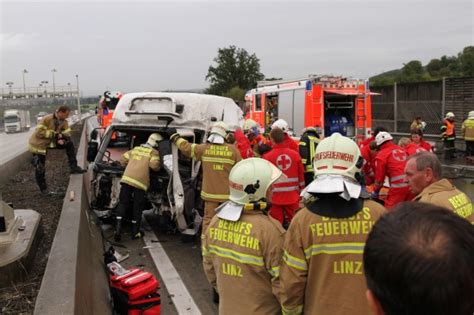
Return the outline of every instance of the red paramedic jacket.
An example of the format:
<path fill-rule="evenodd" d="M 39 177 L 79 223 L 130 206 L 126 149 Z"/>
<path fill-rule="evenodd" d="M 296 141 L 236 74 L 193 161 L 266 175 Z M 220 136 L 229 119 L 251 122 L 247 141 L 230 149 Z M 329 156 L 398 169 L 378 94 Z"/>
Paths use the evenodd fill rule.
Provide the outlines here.
<path fill-rule="evenodd" d="M 254 157 L 254 153 L 251 145 L 249 140 L 248 139 L 240 129 L 237 129 L 234 133 L 235 138 L 237 147 L 240 152 L 242 159 L 251 158 L 249 157 Z"/>
<path fill-rule="evenodd" d="M 289 136 L 286 133 L 285 136 L 283 144 L 287 147 L 295 151 L 299 154 L 299 147 L 298 143 Z M 273 147 L 275 146 L 274 144 Z"/>
<path fill-rule="evenodd" d="M 299 195 L 301 190 L 305 187 L 304 174 L 304 169 L 299 152 L 293 150 L 287 147 L 287 143 L 283 143 L 279 144 L 273 144 L 273 149 L 264 155 L 263 158 L 274 164 L 276 166 L 288 177 L 273 185 L 272 203 L 276 205 L 287 205 L 299 202 L 300 197 Z"/>
<path fill-rule="evenodd" d="M 390 183 L 390 188 L 401 188 L 408 187 L 406 176 L 404 171 L 407 160 L 407 154 L 403 149 L 391 141 L 387 141 L 381 145 L 381 149 L 377 154 L 375 158 L 375 166 L 374 171 L 376 184 L 382 185 L 386 175 L 389 179 Z"/>
<path fill-rule="evenodd" d="M 408 156 L 411 156 L 419 152 L 426 151 L 424 148 L 414 143 L 410 143 L 404 147 L 404 149 Z"/>

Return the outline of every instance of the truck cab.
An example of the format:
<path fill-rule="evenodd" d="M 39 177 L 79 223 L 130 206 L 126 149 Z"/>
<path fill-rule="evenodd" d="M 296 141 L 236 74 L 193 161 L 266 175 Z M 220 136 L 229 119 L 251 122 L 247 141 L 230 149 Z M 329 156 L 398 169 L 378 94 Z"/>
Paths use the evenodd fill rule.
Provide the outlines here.
<path fill-rule="evenodd" d="M 11 109 L 9 110 L 5 110 L 4 115 L 4 124 L 6 134 L 10 133 L 21 132 L 30 130 L 30 113 L 26 110 Z"/>
<path fill-rule="evenodd" d="M 91 134 L 87 158 L 93 165 L 93 176 L 91 188 L 91 206 L 100 217 L 112 217 L 119 201 L 120 180 L 124 170 L 119 161 L 124 153 L 136 146 L 145 143 L 149 135 L 157 132 L 164 135 L 168 128 L 175 127 L 182 137 L 193 143 L 204 143 L 213 121 L 222 120 L 235 129 L 243 124 L 243 113 L 232 99 L 215 96 L 187 93 L 172 93 L 149 92 L 126 94 L 121 98 L 115 110 L 111 123 L 102 133 L 95 129 Z M 186 157 L 180 153 L 175 144 L 165 139 L 158 145 L 163 168 L 157 172 L 150 172 L 150 187 L 147 193 L 147 198 L 150 206 L 164 221 L 170 224 L 183 234 L 194 235 L 198 232 L 200 225 L 200 218 L 203 214 L 203 203 L 200 197 L 201 177 L 200 162 Z M 119 142 L 111 138 L 117 133 L 124 135 Z"/>

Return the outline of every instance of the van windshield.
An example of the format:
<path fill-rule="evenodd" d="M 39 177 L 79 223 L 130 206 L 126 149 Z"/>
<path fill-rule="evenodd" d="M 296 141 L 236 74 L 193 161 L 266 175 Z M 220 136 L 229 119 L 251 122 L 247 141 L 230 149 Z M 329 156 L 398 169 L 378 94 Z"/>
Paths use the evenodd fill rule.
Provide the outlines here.
<path fill-rule="evenodd" d="M 15 123 L 19 121 L 19 118 L 16 116 L 5 116 L 4 118 L 4 122 L 7 123 Z"/>

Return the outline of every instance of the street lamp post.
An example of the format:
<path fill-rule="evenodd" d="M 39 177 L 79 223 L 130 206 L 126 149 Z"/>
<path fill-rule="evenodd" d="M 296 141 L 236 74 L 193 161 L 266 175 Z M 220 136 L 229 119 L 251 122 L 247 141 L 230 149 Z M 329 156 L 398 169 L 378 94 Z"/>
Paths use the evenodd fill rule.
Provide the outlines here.
<path fill-rule="evenodd" d="M 55 96 L 55 73 L 58 71 L 54 68 L 50 71 L 52 72 L 53 84 L 53 99 Z"/>
<path fill-rule="evenodd" d="M 80 97 L 79 82 L 79 78 L 78 74 L 74 75 L 76 76 L 77 92 L 77 103 L 79 115 L 82 115 L 81 114 L 81 108 Z M 82 116 L 78 116 L 80 117 Z"/>
<path fill-rule="evenodd" d="M 23 80 L 23 85 L 25 96 L 26 98 L 26 87 L 25 78 L 25 74 L 29 73 L 28 72 L 25 68 L 22 72 Z"/>

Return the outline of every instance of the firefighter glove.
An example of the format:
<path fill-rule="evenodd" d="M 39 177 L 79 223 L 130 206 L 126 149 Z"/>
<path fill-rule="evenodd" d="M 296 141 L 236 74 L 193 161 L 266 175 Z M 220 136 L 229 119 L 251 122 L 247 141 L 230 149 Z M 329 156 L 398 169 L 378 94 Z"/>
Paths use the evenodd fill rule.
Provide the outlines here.
<path fill-rule="evenodd" d="M 175 141 L 179 136 L 179 135 L 176 128 L 169 128 L 166 130 L 166 134 L 172 142 L 176 142 Z"/>

